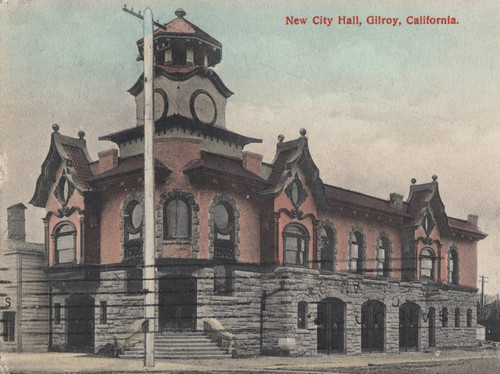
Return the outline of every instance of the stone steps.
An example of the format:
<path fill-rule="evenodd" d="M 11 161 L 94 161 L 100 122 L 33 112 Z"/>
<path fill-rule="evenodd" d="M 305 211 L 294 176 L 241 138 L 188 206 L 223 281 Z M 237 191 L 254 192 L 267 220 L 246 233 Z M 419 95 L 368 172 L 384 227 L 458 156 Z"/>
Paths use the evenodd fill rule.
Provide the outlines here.
<path fill-rule="evenodd" d="M 159 333 L 155 334 L 155 358 L 162 359 L 212 359 L 231 358 L 231 355 L 227 353 L 225 349 L 218 347 L 215 343 L 211 342 L 209 338 L 199 332 L 183 332 L 181 333 Z M 125 352 L 121 357 L 126 358 L 144 358 L 144 347 L 142 341 Z"/>

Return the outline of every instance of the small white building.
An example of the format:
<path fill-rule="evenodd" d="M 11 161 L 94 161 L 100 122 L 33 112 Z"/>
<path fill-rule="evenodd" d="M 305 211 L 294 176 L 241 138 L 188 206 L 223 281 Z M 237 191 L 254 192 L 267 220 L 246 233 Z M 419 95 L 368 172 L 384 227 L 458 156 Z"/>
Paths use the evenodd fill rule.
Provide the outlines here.
<path fill-rule="evenodd" d="M 49 328 L 49 303 L 46 279 L 44 268 L 44 245 L 40 243 L 30 243 L 25 241 L 25 206 L 20 203 L 7 208 L 8 230 L 7 239 L 3 239 L 0 244 L 0 305 L 1 321 L 0 325 L 1 339 L 1 352 L 29 352 L 44 351 L 48 350 Z"/>

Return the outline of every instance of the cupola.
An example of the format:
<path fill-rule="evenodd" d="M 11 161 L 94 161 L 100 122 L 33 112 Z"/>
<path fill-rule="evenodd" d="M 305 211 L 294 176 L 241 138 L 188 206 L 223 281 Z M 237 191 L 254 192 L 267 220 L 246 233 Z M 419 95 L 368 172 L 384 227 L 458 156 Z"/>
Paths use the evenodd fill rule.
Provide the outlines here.
<path fill-rule="evenodd" d="M 154 42 L 155 64 L 162 66 L 202 66 L 209 67 L 217 65 L 221 61 L 222 53 L 222 44 L 199 28 L 184 18 L 187 12 L 180 8 L 175 11 L 176 18 L 162 27 L 159 27 L 154 33 Z M 143 60 L 143 38 L 137 42 L 139 53 L 139 60 Z"/>

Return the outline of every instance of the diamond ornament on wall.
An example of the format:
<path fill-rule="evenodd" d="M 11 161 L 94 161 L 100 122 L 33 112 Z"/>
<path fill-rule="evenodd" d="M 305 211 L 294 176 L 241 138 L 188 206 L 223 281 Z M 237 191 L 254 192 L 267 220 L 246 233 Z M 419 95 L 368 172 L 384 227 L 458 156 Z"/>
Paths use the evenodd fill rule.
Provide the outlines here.
<path fill-rule="evenodd" d="M 295 173 L 295 176 L 291 183 L 285 188 L 285 192 L 287 196 L 291 201 L 295 211 L 299 211 L 298 210 L 307 197 L 308 195 L 297 173 Z"/>
<path fill-rule="evenodd" d="M 429 211 L 428 210 L 422 222 L 422 226 L 427 237 L 428 238 L 429 238 L 435 226 L 435 223 Z"/>
<path fill-rule="evenodd" d="M 56 198 L 60 204 L 64 208 L 67 204 L 75 189 L 74 185 L 68 178 L 64 170 L 55 188 L 53 193 Z"/>

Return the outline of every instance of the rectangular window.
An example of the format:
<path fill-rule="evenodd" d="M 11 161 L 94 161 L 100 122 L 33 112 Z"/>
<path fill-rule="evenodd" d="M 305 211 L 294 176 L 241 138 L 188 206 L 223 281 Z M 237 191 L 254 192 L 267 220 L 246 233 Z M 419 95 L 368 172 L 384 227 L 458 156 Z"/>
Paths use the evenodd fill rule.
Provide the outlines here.
<path fill-rule="evenodd" d="M 61 320 L 61 306 L 59 303 L 55 303 L 54 306 L 54 316 L 53 321 L 54 319 L 54 324 L 60 324 Z"/>
<path fill-rule="evenodd" d="M 134 267 L 129 269 L 128 269 L 126 273 L 126 279 L 125 283 L 126 293 L 129 294 L 137 294 L 141 292 L 143 288 L 143 274 L 142 269 L 138 269 Z"/>
<path fill-rule="evenodd" d="M 11 342 L 15 341 L 15 312 L 4 312 L 3 315 L 3 340 L 6 342 Z"/>
<path fill-rule="evenodd" d="M 460 310 L 461 309 L 457 308 L 455 310 L 455 327 L 460 327 Z"/>
<path fill-rule="evenodd" d="M 441 315 L 442 327 L 448 327 L 448 310 L 446 307 L 442 309 Z"/>
<path fill-rule="evenodd" d="M 233 286 L 232 272 L 231 268 L 222 265 L 218 265 L 214 267 L 214 293 L 218 295 L 231 295 Z"/>
<path fill-rule="evenodd" d="M 467 311 L 467 327 L 472 327 L 472 311 L 473 310 L 469 309 Z"/>
<path fill-rule="evenodd" d="M 100 304 L 100 324 L 106 324 L 107 322 L 107 301 L 101 301 Z"/>
<path fill-rule="evenodd" d="M 306 329 L 307 313 L 307 303 L 304 301 L 302 301 L 298 303 L 298 315 L 297 328 L 300 329 Z"/>

